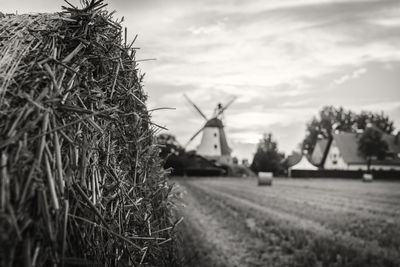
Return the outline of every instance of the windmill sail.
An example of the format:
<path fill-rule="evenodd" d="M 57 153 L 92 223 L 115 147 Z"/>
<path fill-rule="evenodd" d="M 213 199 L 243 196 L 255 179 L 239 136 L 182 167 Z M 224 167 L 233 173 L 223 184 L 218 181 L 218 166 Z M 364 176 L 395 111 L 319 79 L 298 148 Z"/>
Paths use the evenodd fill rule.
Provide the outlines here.
<path fill-rule="evenodd" d="M 204 126 L 198 130 L 189 140 L 185 145 L 186 148 L 194 139 L 196 137 L 203 131 L 204 127 Z"/>
<path fill-rule="evenodd" d="M 184 96 L 189 103 L 196 109 L 194 110 L 197 110 L 200 115 L 207 121 L 208 120 L 207 118 L 197 105 L 192 102 L 188 96 L 184 94 Z"/>
<path fill-rule="evenodd" d="M 224 106 L 221 107 L 223 108 L 220 108 L 216 114 L 215 118 L 216 117 L 217 117 L 223 113 L 236 99 L 238 97 L 234 97 Z"/>
<path fill-rule="evenodd" d="M 201 142 L 197 148 L 197 154 L 209 159 L 214 160 L 222 164 L 231 164 L 231 150 L 228 145 L 228 144 L 224 130 L 224 126 L 221 119 L 221 116 L 226 109 L 233 103 L 236 97 L 233 98 L 225 105 L 218 104 L 215 110 L 212 118 L 208 120 L 204 113 L 185 95 L 184 95 L 187 100 L 199 113 L 203 118 L 207 120 L 204 126 L 199 129 L 189 140 L 186 145 L 190 144 L 201 132 L 202 134 Z"/>

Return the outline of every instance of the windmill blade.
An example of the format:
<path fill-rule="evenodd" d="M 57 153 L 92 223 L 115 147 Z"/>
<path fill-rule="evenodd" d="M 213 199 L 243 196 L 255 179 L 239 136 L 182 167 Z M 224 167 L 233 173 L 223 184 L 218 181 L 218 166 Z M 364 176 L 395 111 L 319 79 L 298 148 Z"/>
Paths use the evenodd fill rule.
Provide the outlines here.
<path fill-rule="evenodd" d="M 198 130 L 189 140 L 185 145 L 184 147 L 186 148 L 193 140 L 193 139 L 199 135 L 203 130 L 205 128 L 204 126 Z"/>
<path fill-rule="evenodd" d="M 189 103 L 193 106 L 206 121 L 208 120 L 207 118 L 197 105 L 192 102 L 189 97 L 185 94 L 184 95 L 184 96 Z"/>
<path fill-rule="evenodd" d="M 237 96 L 234 96 L 224 107 L 220 109 L 216 115 L 216 117 L 223 113 L 232 103 L 236 100 Z"/>

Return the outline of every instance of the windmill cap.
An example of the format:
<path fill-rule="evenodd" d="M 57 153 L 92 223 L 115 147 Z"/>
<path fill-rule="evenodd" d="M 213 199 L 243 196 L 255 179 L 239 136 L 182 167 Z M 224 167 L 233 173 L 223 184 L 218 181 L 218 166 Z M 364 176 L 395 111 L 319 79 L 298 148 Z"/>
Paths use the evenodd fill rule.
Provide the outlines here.
<path fill-rule="evenodd" d="M 208 120 L 206 124 L 205 123 L 205 127 L 214 127 L 223 128 L 223 124 L 221 120 L 217 118 L 213 118 L 213 119 Z"/>

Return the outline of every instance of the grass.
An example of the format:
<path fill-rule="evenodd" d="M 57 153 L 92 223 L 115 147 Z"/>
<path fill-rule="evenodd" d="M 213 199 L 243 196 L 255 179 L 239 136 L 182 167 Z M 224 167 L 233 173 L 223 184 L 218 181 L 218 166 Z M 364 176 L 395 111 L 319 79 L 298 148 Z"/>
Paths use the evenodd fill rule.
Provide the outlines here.
<path fill-rule="evenodd" d="M 309 204 L 305 201 L 303 205 L 306 209 L 297 213 L 293 211 L 301 209 L 301 205 L 287 199 L 297 198 L 295 194 L 308 196 L 310 200 L 316 196 L 312 194 L 313 189 L 307 181 L 303 180 L 304 184 L 309 187 L 300 189 L 296 186 L 300 183 L 294 183 L 294 190 L 292 195 L 283 194 L 291 187 L 290 181 L 276 182 L 272 188 L 261 188 L 256 186 L 256 181 L 252 180 L 227 179 L 215 180 L 208 180 L 180 181 L 181 185 L 192 195 L 209 216 L 216 218 L 222 228 L 230 230 L 232 234 L 241 233 L 233 242 L 239 242 L 246 247 L 246 251 L 243 255 L 244 261 L 241 266 L 262 266 L 266 264 L 278 266 L 398 266 L 400 252 L 396 246 L 399 228 L 393 223 L 388 228 L 384 222 L 396 217 L 396 213 L 389 215 L 384 212 L 373 219 L 355 213 L 333 212 L 332 216 L 324 218 L 324 211 L 328 206 L 339 204 L 334 202 L 326 203 L 321 202 L 321 206 L 316 205 L 313 210 L 306 208 Z M 375 198 L 380 196 L 381 202 L 386 199 L 385 194 L 379 193 L 381 185 L 387 189 L 385 185 L 377 184 Z M 330 189 L 329 181 L 320 181 L 318 185 L 320 189 Z M 324 194 L 329 195 L 343 194 L 346 190 L 341 191 L 340 187 L 336 190 L 332 190 Z M 340 197 L 344 203 L 355 195 L 349 191 L 348 198 Z M 309 220 L 314 223 L 310 225 L 300 223 L 301 218 Z M 354 216 L 358 216 L 355 224 L 348 225 Z M 315 230 L 314 224 L 322 226 L 319 231 Z M 275 216 L 281 212 L 291 216 Z M 358 187 L 353 193 L 362 191 Z M 364 199 L 368 199 L 369 194 L 365 194 Z M 281 209 L 278 203 L 286 206 Z M 359 198 L 363 199 L 363 194 L 359 194 Z M 258 205 L 249 205 L 249 201 Z M 382 228 L 375 228 L 380 223 Z M 374 242 L 376 236 L 381 237 Z M 336 216 L 338 220 L 331 221 Z M 289 208 L 294 204 L 295 209 Z M 378 233 L 372 230 L 379 229 Z M 374 191 L 373 188 L 366 189 Z"/>

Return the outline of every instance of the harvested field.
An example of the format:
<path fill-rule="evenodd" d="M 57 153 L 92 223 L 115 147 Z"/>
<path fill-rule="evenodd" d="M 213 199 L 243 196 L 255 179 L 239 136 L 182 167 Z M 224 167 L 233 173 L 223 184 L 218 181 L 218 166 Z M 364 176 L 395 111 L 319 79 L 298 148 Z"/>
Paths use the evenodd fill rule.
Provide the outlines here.
<path fill-rule="evenodd" d="M 182 191 L 186 192 L 183 199 L 186 206 L 179 208 L 177 212 L 185 218 L 180 226 L 182 231 L 183 254 L 186 266 L 400 266 L 400 183 L 392 182 L 377 182 L 366 184 L 356 180 L 322 179 L 275 179 L 272 187 L 258 187 L 256 179 L 212 178 L 176 180 Z"/>

